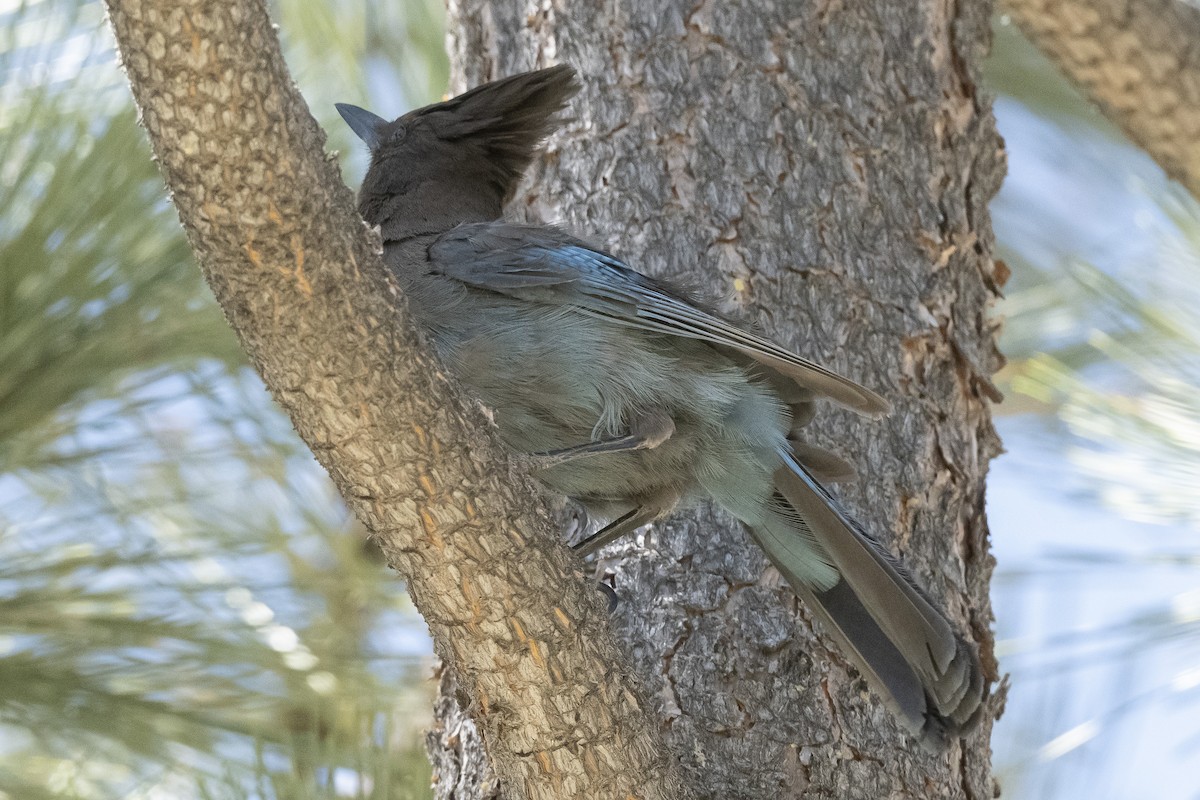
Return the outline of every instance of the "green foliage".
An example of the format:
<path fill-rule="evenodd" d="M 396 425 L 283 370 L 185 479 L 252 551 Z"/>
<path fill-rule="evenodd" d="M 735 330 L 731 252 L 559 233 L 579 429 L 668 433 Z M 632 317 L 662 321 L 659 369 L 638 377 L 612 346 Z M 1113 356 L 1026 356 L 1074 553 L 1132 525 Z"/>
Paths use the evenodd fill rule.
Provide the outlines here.
<path fill-rule="evenodd" d="M 0 185 L 0 591 L 0 798 L 214 797 L 221 798 L 427 797 L 430 771 L 418 743 L 431 692 L 423 629 L 400 586 L 344 510 L 328 482 L 255 379 L 199 275 L 161 184 L 102 26 L 99 4 L 42 1 L 0 14 Z M 366 38 L 312 42 L 322 25 L 303 27 L 302 4 L 293 4 L 303 51 L 349 66 Z"/>
<path fill-rule="evenodd" d="M 1194 716 L 1199 613 L 1194 583 L 1197 550 L 1184 531 L 1120 530 L 1121 521 L 1200 523 L 1200 498 L 1195 489 L 1200 461 L 1200 412 L 1193 389 L 1200 377 L 1200 319 L 1195 278 L 1200 258 L 1200 207 L 1176 188 L 1009 26 L 999 26 L 987 82 L 1000 92 L 1001 132 L 1025 144 L 1011 159 L 1023 190 L 992 204 L 1003 254 L 1014 275 L 999 311 L 1008 319 L 1002 345 L 1011 362 L 1000 378 L 1008 399 L 998 410 L 1013 433 L 1014 458 L 1044 478 L 1045 486 L 1029 479 L 1019 491 L 1072 493 L 1075 501 L 1059 520 L 1020 533 L 994 525 L 1001 561 L 994 584 L 1002 668 L 1013 671 L 1007 713 L 996 728 L 997 773 L 1007 795 L 1048 797 L 1176 796 L 1170 768 L 1195 756 L 1194 724 L 1169 720 L 1171 711 Z M 1004 537 L 1035 547 L 1041 535 L 1058 541 L 1033 558 L 1004 559 Z M 1154 750 L 1168 770 L 1148 768 L 1134 760 Z M 1138 726 L 1155 731 L 1145 747 Z"/>
<path fill-rule="evenodd" d="M 996 27 L 996 51 L 987 68 L 988 85 L 1033 111 L 1048 125 L 1072 131 L 1081 141 L 1105 141 L 1093 163 L 1107 172 L 1093 179 L 1134 185 L 1115 197 L 1129 205 L 1134 224 L 1109 234 L 1113 244 L 1124 246 L 1139 239 L 1158 243 L 1151 253 L 1140 247 L 1128 263 L 1092 264 L 1078 254 L 1080 232 L 1091 222 L 1082 213 L 1071 230 L 1042 219 L 1061 255 L 1048 257 L 1018 241 L 1000 241 L 1001 252 L 1013 271 L 1014 281 L 1000 310 L 1007 319 L 1002 345 L 1012 364 L 1000 377 L 1010 396 L 999 414 L 1038 412 L 1062 423 L 1056 428 L 1087 489 L 1128 518 L 1143 521 L 1200 523 L 1200 496 L 1194 489 L 1200 454 L 1200 407 L 1191 388 L 1200 380 L 1200 296 L 1194 277 L 1200 265 L 1200 206 L 1181 189 L 1136 180 L 1138 152 L 1008 24 Z M 1054 208 L 1057 174 L 1044 179 L 1047 208 Z M 1135 214 L 1133 196 L 1144 206 Z"/>
<path fill-rule="evenodd" d="M 422 628 L 399 586 L 342 508 L 327 481 L 252 375 L 191 260 L 112 57 L 99 2 L 34 0 L 0 12 L 0 377 L 0 798 L 414 798 L 428 796 L 429 769 L 417 743 L 431 695 Z M 1112 506 L 1134 518 L 1200 520 L 1195 467 L 1200 446 L 1200 411 L 1196 407 L 1200 218 L 1190 200 L 1166 197 L 1160 256 L 1153 267 L 1116 275 L 1072 260 L 1038 264 L 1005 247 L 1015 278 L 1006 304 L 1009 408 L 1052 418 L 1088 487 Z M 437 0 L 355 5 L 278 0 L 274 10 L 296 79 L 335 146 L 360 159 L 362 149 L 335 116 L 332 103 L 347 100 L 392 115 L 437 98 L 446 85 L 442 8 Z M 1011 28 L 1001 26 L 988 83 L 1065 129 L 1118 136 Z M 1194 634 L 1196 616 L 1162 608 L 1120 620 L 1106 633 L 1113 659 Z M 1098 641 L 1082 636 L 1043 643 L 1047 656 L 1015 676 L 1073 668 L 1078 647 Z M 1046 741 L 1054 708 L 1021 737 Z M 999 585 L 1039 579 L 1008 567 Z M 1080 551 L 1069 562 L 1096 566 L 1097 554 Z"/>
<path fill-rule="evenodd" d="M 1153 522 L 1181 521 L 1200 526 L 1200 495 L 1196 490 L 1200 452 L 1200 408 L 1194 388 L 1200 380 L 1200 294 L 1194 276 L 1200 272 L 1200 206 L 1181 192 L 1161 198 L 1172 227 L 1161 230 L 1156 264 L 1136 270 L 1136 284 L 1112 277 L 1089 265 L 1072 261 L 1061 274 L 1013 298 L 1019 309 L 1013 321 L 1029 334 L 1047 323 L 1041 309 L 1054 308 L 1062 315 L 1075 317 L 1072 327 L 1081 333 L 1073 340 L 1029 355 L 1011 372 L 1012 389 L 1055 408 L 1074 438 L 1070 446 L 1070 457 L 1106 502 L 1131 519 Z"/>
<path fill-rule="evenodd" d="M 991 56 L 986 65 L 986 81 L 988 88 L 1001 95 L 1015 98 L 1040 116 L 1071 127 L 1099 130 L 1116 139 L 1122 138 L 1120 132 L 1088 101 L 1062 78 L 1050 61 L 1009 22 L 1006 15 L 1002 15 L 998 25 L 993 26 L 993 47 Z"/>

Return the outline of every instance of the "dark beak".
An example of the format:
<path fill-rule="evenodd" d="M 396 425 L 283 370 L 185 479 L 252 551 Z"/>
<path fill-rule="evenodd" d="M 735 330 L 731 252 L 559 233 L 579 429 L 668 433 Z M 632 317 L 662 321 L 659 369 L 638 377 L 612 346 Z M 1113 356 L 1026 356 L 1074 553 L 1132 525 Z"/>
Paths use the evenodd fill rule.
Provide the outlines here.
<path fill-rule="evenodd" d="M 387 121 L 367 110 L 350 104 L 338 103 L 334 105 L 341 116 L 358 137 L 364 141 L 373 152 L 380 142 L 379 130 Z"/>

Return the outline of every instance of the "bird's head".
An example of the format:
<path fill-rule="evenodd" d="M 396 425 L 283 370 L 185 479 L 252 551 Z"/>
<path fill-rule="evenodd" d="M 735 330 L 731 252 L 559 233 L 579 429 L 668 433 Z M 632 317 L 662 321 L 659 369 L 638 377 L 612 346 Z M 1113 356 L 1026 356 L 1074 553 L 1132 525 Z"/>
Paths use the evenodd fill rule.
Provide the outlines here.
<path fill-rule="evenodd" d="M 554 115 L 579 88 L 572 67 L 562 65 L 516 75 L 486 84 L 443 102 L 414 110 L 390 122 L 360 107 L 337 103 L 337 109 L 349 126 L 370 148 L 371 162 L 359 193 L 359 211 L 368 222 L 388 227 L 391 222 L 407 233 L 436 232 L 466 221 L 485 221 L 498 218 L 541 142 L 555 127 Z"/>

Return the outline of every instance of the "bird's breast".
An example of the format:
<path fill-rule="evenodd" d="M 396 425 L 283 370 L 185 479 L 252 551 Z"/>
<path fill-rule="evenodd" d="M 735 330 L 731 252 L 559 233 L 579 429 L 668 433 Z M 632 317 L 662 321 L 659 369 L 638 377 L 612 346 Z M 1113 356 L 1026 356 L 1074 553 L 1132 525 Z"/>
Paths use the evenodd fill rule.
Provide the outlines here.
<path fill-rule="evenodd" d="M 789 422 L 770 388 L 751 379 L 745 369 L 703 343 L 642 331 L 572 307 L 530 304 L 497 295 L 467 292 L 451 322 L 443 320 L 432 330 L 450 369 L 491 409 L 503 440 L 514 452 L 544 453 L 629 434 L 631 421 L 648 411 L 665 412 L 676 425 L 673 435 L 654 449 L 586 456 L 542 472 L 538 477 L 557 491 L 582 499 L 631 500 L 668 488 L 687 497 L 706 481 L 729 471 L 769 475 Z"/>

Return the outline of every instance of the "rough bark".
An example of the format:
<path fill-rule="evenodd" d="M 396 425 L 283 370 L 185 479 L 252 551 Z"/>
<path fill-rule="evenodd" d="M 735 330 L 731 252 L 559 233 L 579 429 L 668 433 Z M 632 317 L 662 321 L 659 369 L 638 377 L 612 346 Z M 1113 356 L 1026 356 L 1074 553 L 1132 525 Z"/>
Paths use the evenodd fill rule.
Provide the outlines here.
<path fill-rule="evenodd" d="M 1200 198 L 1200 46 L 1200 8 L 1183 0 L 1002 0 L 1001 5 L 1025 34 L 1133 140 L 1155 159 L 1168 175 L 1183 184 L 1195 197 Z"/>
<path fill-rule="evenodd" d="M 264 3 L 254 0 L 227 3 L 109 0 L 110 18 L 141 115 L 192 246 L 219 302 L 265 382 L 411 590 L 439 649 L 473 703 L 498 774 L 515 797 L 680 797 L 679 776 L 612 640 L 600 594 L 583 580 L 577 563 L 559 543 L 523 476 L 508 473 L 477 408 L 461 403 L 411 331 L 371 236 L 365 231 L 317 126 L 287 73 Z"/>
<path fill-rule="evenodd" d="M 987 311 L 1004 277 L 995 265 L 987 203 L 1002 180 L 1002 148 L 978 71 L 989 40 L 987 3 L 799 3 L 783 0 L 522 3 L 500 0 L 454 0 L 450 4 L 454 90 L 553 61 L 575 64 L 586 85 L 572 109 L 575 120 L 556 138 L 512 214 L 557 221 L 612 248 L 641 270 L 699 285 L 779 339 L 888 395 L 897 410 L 879 423 L 828 408 L 810 426 L 816 444 L 833 446 L 857 462 L 861 479 L 837 491 L 868 527 L 890 543 L 982 649 L 985 667 L 995 679 L 988 586 L 992 568 L 984 510 L 984 477 L 999 444 L 990 422 L 989 403 L 999 397 L 988 376 L 1001 365 Z M 814 633 L 810 616 L 742 532 L 719 515 L 702 509 L 607 551 L 601 566 L 623 598 L 614 620 L 631 656 L 652 687 L 671 747 L 707 798 L 984 798 L 994 793 L 989 770 L 991 714 L 969 739 L 934 757 L 916 749 L 827 639 Z"/>

